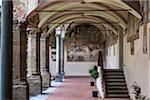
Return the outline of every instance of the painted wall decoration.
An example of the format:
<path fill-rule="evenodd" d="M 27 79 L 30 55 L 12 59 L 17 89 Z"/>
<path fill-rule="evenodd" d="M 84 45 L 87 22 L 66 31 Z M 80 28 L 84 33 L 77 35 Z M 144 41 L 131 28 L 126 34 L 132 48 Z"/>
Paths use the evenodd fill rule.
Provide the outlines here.
<path fill-rule="evenodd" d="M 67 52 L 67 61 L 70 62 L 81 62 L 79 61 L 84 62 L 96 62 L 98 59 L 98 52 L 101 50 L 97 48 L 98 49 L 94 48 L 96 49 L 92 48 L 94 49 L 89 48 L 86 46 L 79 46 L 81 47 L 78 46 L 76 47 L 68 47 Z"/>

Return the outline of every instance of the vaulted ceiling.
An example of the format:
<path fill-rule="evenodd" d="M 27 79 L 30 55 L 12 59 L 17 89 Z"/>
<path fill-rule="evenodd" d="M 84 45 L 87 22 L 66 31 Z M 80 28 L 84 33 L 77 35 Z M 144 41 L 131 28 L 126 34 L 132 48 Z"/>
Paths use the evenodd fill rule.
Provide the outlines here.
<path fill-rule="evenodd" d="M 87 23 L 91 23 L 100 28 L 100 27 L 104 27 L 111 30 L 115 33 L 117 34 L 118 32 L 118 26 L 122 27 L 125 30 L 127 28 L 128 14 L 129 13 L 133 15 L 139 20 L 140 20 L 142 16 L 139 14 L 140 8 L 140 2 L 137 0 L 135 0 L 134 4 L 128 0 L 47 0 L 47 1 L 40 3 L 38 7 L 30 13 L 27 17 L 28 20 L 32 19 L 36 14 L 37 16 L 38 14 L 39 18 L 38 28 L 42 28 L 44 26 L 48 26 L 49 30 L 48 28 L 47 34 L 50 34 L 54 29 L 63 24 L 68 24 L 68 28 L 70 25 L 70 24 Z"/>

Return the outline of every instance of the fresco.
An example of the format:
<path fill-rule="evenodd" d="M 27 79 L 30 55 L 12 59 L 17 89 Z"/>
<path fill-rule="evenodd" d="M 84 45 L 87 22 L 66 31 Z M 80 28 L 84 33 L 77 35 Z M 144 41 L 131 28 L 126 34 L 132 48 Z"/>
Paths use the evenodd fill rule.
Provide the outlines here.
<path fill-rule="evenodd" d="M 98 52 L 101 50 L 97 48 L 93 49 L 89 48 L 86 46 L 79 46 L 81 47 L 77 46 L 79 47 L 68 47 L 67 52 L 67 61 L 70 62 L 96 62 L 98 58 Z"/>
<path fill-rule="evenodd" d="M 77 26 L 71 31 L 69 31 L 65 38 L 65 41 L 64 42 L 67 49 L 67 61 L 70 62 L 97 62 L 98 58 L 98 53 L 101 49 L 102 51 L 104 40 L 105 42 L 104 36 L 98 28 L 92 25 L 87 24 L 83 24 L 78 26 Z"/>

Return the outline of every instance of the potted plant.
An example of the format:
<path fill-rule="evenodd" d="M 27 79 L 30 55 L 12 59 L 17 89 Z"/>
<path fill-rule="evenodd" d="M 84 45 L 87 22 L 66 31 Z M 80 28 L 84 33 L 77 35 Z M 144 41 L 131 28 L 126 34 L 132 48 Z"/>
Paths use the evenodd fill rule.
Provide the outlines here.
<path fill-rule="evenodd" d="M 94 66 L 94 68 L 90 69 L 89 72 L 92 78 L 93 78 L 95 82 L 96 84 L 96 80 L 99 76 L 99 74 L 97 70 L 97 66 Z M 92 92 L 92 96 L 94 97 L 98 97 L 98 92 L 99 91 L 95 90 L 93 91 Z M 90 84 L 93 85 L 93 83 Z M 96 88 L 96 85 L 95 86 Z"/>
<path fill-rule="evenodd" d="M 97 71 L 97 67 L 95 65 L 93 68 L 89 70 L 89 72 L 91 76 L 94 80 L 94 81 L 91 81 L 90 85 L 93 86 L 94 86 L 95 77 L 97 77 L 95 75 L 97 74 L 95 74 Z"/>
<path fill-rule="evenodd" d="M 141 93 L 141 89 L 135 81 L 131 87 L 133 88 L 134 92 L 131 92 L 135 95 L 135 99 L 138 100 L 147 100 L 145 95 L 144 97 Z"/>

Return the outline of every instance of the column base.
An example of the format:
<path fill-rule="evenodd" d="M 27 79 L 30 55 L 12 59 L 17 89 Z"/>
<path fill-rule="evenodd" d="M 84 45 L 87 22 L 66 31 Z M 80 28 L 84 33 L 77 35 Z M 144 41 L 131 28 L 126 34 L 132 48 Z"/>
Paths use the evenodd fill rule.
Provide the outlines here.
<path fill-rule="evenodd" d="M 57 74 L 55 77 L 55 82 L 62 82 L 62 75 L 61 74 Z"/>
<path fill-rule="evenodd" d="M 66 78 L 65 77 L 65 72 L 62 72 L 61 75 L 62 75 L 62 79 Z"/>
<path fill-rule="evenodd" d="M 20 81 L 22 82 L 18 82 L 18 84 L 13 84 L 13 100 L 29 100 L 29 86 L 27 82 L 25 81 Z"/>
<path fill-rule="evenodd" d="M 29 78 L 27 79 L 29 84 L 29 94 L 32 96 L 34 96 L 42 93 L 42 77 L 39 75 L 32 75 L 31 77 L 27 77 Z"/>
<path fill-rule="evenodd" d="M 42 87 L 45 88 L 52 86 L 51 85 L 51 74 L 48 72 L 44 72 L 46 73 L 42 73 L 41 77 L 42 75 Z"/>

